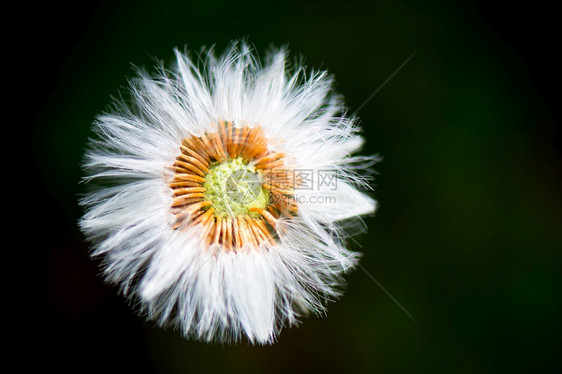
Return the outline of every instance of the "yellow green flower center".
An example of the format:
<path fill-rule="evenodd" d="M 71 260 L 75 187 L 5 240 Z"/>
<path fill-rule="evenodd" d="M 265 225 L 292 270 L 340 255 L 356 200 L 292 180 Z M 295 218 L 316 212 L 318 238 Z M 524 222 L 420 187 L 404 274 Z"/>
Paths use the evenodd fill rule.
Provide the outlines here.
<path fill-rule="evenodd" d="M 263 187 L 263 178 L 259 172 L 251 165 L 244 161 L 240 156 L 233 159 L 229 159 L 222 162 L 216 162 L 210 165 L 203 184 L 205 190 L 205 200 L 210 201 L 215 209 L 215 216 L 230 217 L 237 217 L 240 215 L 248 215 L 253 218 L 260 217 L 259 213 L 249 210 L 252 208 L 258 208 L 265 209 L 267 206 L 270 192 Z"/>

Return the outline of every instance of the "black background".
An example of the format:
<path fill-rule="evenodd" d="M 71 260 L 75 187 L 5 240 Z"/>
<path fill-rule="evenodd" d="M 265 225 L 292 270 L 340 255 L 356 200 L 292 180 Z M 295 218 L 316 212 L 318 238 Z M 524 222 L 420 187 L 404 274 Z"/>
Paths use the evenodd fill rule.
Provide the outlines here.
<path fill-rule="evenodd" d="M 23 245 L 8 244 L 24 257 L 12 266 L 25 303 L 18 303 L 17 343 L 11 345 L 24 354 L 17 364 L 73 372 L 321 372 L 555 372 L 559 370 L 561 271 L 561 142 L 557 93 L 560 81 L 556 11 L 539 2 L 523 5 L 470 2 L 336 2 L 232 3 L 220 1 L 201 3 L 175 2 L 99 2 L 82 3 L 80 7 L 46 4 L 4 15 L 18 24 L 5 35 L 19 47 L 4 60 L 12 65 L 3 74 L 18 81 L 11 97 L 19 105 L 6 108 L 19 118 L 12 128 L 20 129 L 31 119 L 30 131 L 12 142 L 17 153 L 5 164 L 16 167 L 19 180 L 13 186 L 26 205 L 15 205 L 21 215 L 12 223 L 23 232 Z M 327 318 L 306 318 L 300 327 L 283 330 L 276 345 L 266 347 L 209 345 L 182 339 L 176 332 L 159 329 L 137 317 L 112 288 L 101 283 L 96 263 L 87 257 L 87 245 L 75 226 L 81 212 L 75 201 L 82 190 L 80 162 L 94 116 L 107 108 L 110 96 L 118 93 L 133 74 L 131 63 L 151 69 L 155 57 L 170 62 L 174 46 L 198 50 L 201 46 L 215 44 L 220 51 L 237 38 L 247 38 L 261 55 L 271 45 L 288 45 L 294 55 L 304 55 L 308 65 L 331 71 L 352 112 L 414 51 L 417 55 L 359 112 L 367 141 L 364 153 L 383 155 L 373 193 L 381 206 L 375 217 L 366 218 L 370 230 L 349 246 L 364 253 L 362 264 L 417 320 L 412 321 L 360 268 L 349 275 L 346 296 L 330 306 Z M 32 157 L 17 162 L 20 155 Z"/>

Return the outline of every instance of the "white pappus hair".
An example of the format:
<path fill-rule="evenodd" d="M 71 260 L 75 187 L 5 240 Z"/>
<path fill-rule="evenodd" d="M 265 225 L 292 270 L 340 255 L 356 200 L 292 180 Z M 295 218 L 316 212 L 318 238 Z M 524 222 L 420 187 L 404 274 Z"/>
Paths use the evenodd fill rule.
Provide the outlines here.
<path fill-rule="evenodd" d="M 85 212 L 80 222 L 81 230 L 92 244 L 92 256 L 103 258 L 103 274 L 108 282 L 118 285 L 122 293 L 136 302 L 140 313 L 161 325 L 178 327 L 186 337 L 209 341 L 231 342 L 240 340 L 244 336 L 252 343 L 272 343 L 282 327 L 296 324 L 299 317 L 309 312 L 324 314 L 326 301 L 338 297 L 343 283 L 342 274 L 356 264 L 359 254 L 345 249 L 346 232 L 340 223 L 375 211 L 375 201 L 358 189 L 369 186 L 362 172 L 375 158 L 350 156 L 364 144 L 354 117 L 346 117 L 341 97 L 332 92 L 332 77 L 323 71 L 307 73 L 304 67 L 296 65 L 289 71 L 286 50 L 271 51 L 261 63 L 245 43 L 236 42 L 222 56 L 216 57 L 212 50 L 205 53 L 202 67 L 197 66 L 186 53 L 175 51 L 176 65 L 169 70 L 162 67 L 152 76 L 142 71 L 130 84 L 131 100 L 127 103 L 117 100 L 113 111 L 99 116 L 94 123 L 95 140 L 91 140 L 83 164 L 88 184 L 96 187 L 80 200 Z M 250 129 L 260 126 L 268 143 L 268 150 L 283 153 L 292 170 L 334 170 L 338 188 L 330 188 L 317 178 L 312 178 L 310 188 L 299 190 L 298 213 L 275 218 L 275 241 L 228 251 L 222 243 L 202 241 L 202 226 L 193 225 L 187 230 L 176 229 L 171 208 L 175 198 L 170 183 L 174 176 L 170 168 L 178 157 L 183 139 L 211 133 L 222 120 L 246 126 Z"/>

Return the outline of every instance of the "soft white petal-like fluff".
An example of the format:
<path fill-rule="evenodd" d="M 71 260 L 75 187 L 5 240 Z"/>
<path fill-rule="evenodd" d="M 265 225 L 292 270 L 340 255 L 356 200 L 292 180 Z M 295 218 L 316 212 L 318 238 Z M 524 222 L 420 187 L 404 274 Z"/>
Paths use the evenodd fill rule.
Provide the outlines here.
<path fill-rule="evenodd" d="M 363 144 L 354 118 L 345 117 L 341 98 L 332 92 L 332 78 L 323 71 L 308 73 L 299 65 L 287 71 L 286 50 L 270 53 L 262 64 L 244 43 L 235 43 L 222 57 L 215 57 L 212 51 L 206 54 L 203 67 L 196 66 L 187 54 L 176 51 L 176 65 L 171 71 L 161 68 L 154 77 L 142 72 L 131 83 L 132 105 L 117 102 L 113 112 L 99 116 L 94 125 L 98 140 L 92 140 L 84 162 L 88 182 L 98 187 L 80 201 L 87 210 L 80 222 L 81 229 L 93 244 L 92 256 L 102 256 L 107 281 L 119 285 L 123 293 L 137 301 L 141 312 L 159 324 L 177 326 L 185 336 L 210 341 L 237 341 L 243 336 L 256 343 L 272 343 L 282 326 L 295 324 L 299 316 L 308 312 L 323 313 L 325 301 L 338 296 L 342 273 L 356 265 L 358 254 L 345 249 L 345 233 L 338 221 L 372 213 L 375 208 L 375 201 L 358 190 L 358 186 L 367 186 L 360 170 L 373 158 L 349 156 Z M 311 189 L 299 191 L 298 213 L 291 218 L 281 217 L 277 223 L 275 245 L 263 244 L 251 250 L 228 251 L 220 244 L 207 244 L 194 234 L 198 226 L 190 228 L 191 233 L 174 229 L 170 167 L 178 156 L 182 139 L 209 133 L 219 119 L 252 127 L 261 126 L 271 149 L 284 153 L 294 169 L 337 171 L 337 188 L 327 188 L 315 180 Z"/>

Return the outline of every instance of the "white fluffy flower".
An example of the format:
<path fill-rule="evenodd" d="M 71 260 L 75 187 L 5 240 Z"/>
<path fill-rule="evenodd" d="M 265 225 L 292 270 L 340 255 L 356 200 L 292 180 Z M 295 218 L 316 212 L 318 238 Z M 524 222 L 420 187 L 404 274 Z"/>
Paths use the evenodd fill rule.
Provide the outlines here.
<path fill-rule="evenodd" d="M 197 67 L 187 55 L 176 51 L 176 64 L 172 70 L 160 69 L 155 77 L 142 73 L 130 84 L 131 102 L 118 102 L 113 112 L 99 116 L 93 127 L 99 139 L 92 141 L 84 162 L 88 181 L 97 187 L 81 201 L 86 211 L 80 223 L 82 231 L 93 243 L 92 255 L 102 257 L 107 281 L 118 285 L 124 294 L 136 301 L 140 312 L 160 324 L 179 327 L 185 336 L 208 341 L 238 341 L 244 334 L 251 342 L 271 343 L 282 327 L 295 324 L 299 316 L 310 312 L 323 313 L 325 302 L 340 295 L 341 274 L 356 264 L 358 254 L 345 249 L 345 233 L 341 223 L 375 211 L 375 202 L 357 189 L 358 185 L 367 186 L 360 170 L 373 158 L 351 156 L 362 144 L 354 118 L 345 118 L 341 98 L 332 94 L 332 78 L 323 71 L 308 73 L 299 65 L 288 73 L 285 50 L 270 53 L 261 64 L 244 43 L 236 43 L 219 59 L 210 51 L 204 56 L 204 68 Z"/>

